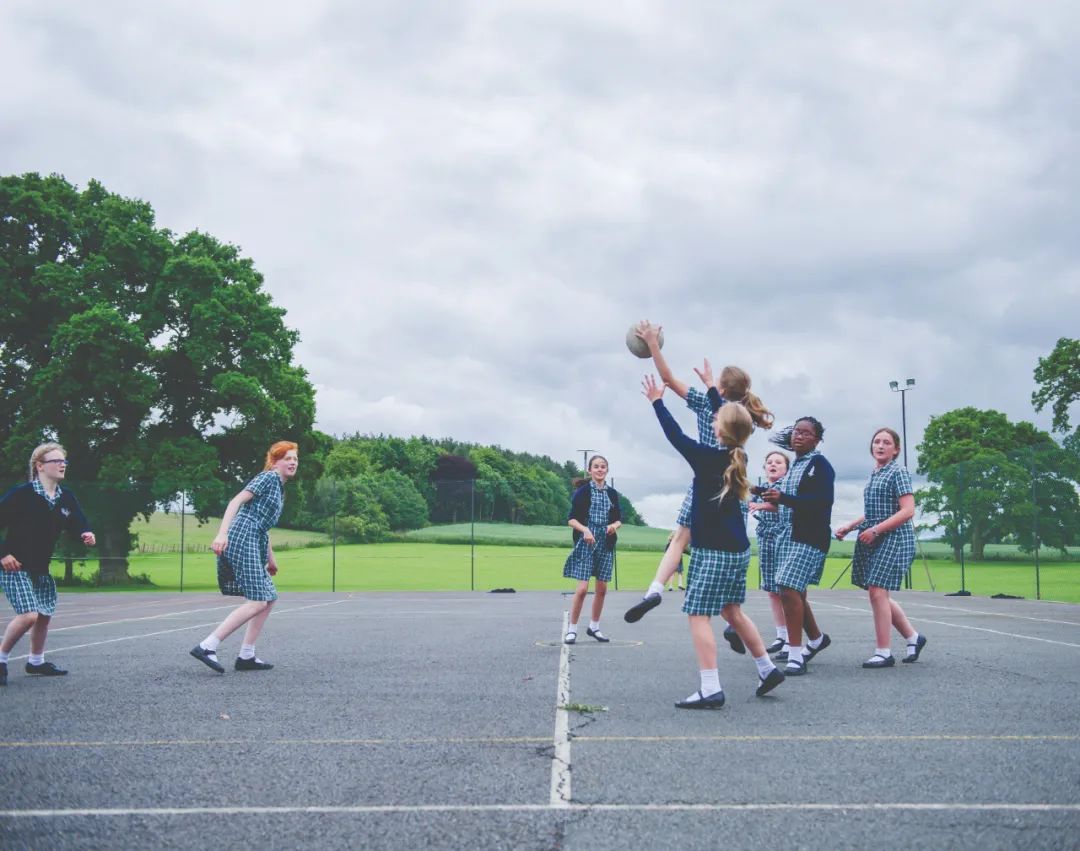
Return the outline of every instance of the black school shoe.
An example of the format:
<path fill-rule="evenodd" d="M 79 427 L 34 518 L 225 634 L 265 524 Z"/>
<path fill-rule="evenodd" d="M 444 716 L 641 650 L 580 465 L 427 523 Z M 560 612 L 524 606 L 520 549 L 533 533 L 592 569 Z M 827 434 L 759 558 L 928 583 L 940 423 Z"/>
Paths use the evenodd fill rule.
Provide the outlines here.
<path fill-rule="evenodd" d="M 592 628 L 587 628 L 586 633 L 588 636 L 593 638 L 600 643 L 606 643 L 611 642 L 609 638 L 603 635 L 600 629 L 593 630 Z"/>
<path fill-rule="evenodd" d="M 691 701 L 684 700 L 675 703 L 676 708 L 684 709 L 715 710 L 722 708 L 725 702 L 725 696 L 722 690 L 707 697 L 704 696 L 700 690 L 696 693 L 699 699 Z"/>
<path fill-rule="evenodd" d="M 760 684 L 756 691 L 756 696 L 761 697 L 785 681 L 785 675 L 777 668 L 773 668 L 765 678 L 760 678 Z"/>
<path fill-rule="evenodd" d="M 781 651 L 786 647 L 787 643 L 785 639 L 778 637 L 766 649 L 766 653 L 772 654 Z"/>
<path fill-rule="evenodd" d="M 914 652 L 907 655 L 901 661 L 905 663 L 909 663 L 917 661 L 921 653 L 927 642 L 926 636 L 920 634 L 916 643 Z"/>
<path fill-rule="evenodd" d="M 891 655 L 885 657 L 875 653 L 870 659 L 862 664 L 863 669 L 874 669 L 891 667 L 895 665 L 895 657 Z"/>
<path fill-rule="evenodd" d="M 272 663 L 265 662 L 256 658 L 245 659 L 237 657 L 234 664 L 234 670 L 241 671 L 270 670 L 274 667 Z"/>
<path fill-rule="evenodd" d="M 8 670 L 7 663 L 0 663 L 0 686 L 6 686 L 8 677 Z"/>
<path fill-rule="evenodd" d="M 643 599 L 630 608 L 624 615 L 624 620 L 628 623 L 634 623 L 638 621 L 650 610 L 660 605 L 662 599 L 660 594 L 652 593 L 646 595 Z"/>
<path fill-rule="evenodd" d="M 25 666 L 25 671 L 27 674 L 41 676 L 63 676 L 68 674 L 67 670 L 58 668 L 52 663 L 46 661 L 39 665 L 27 662 Z"/>
<path fill-rule="evenodd" d="M 724 631 L 723 636 L 727 640 L 733 651 L 739 654 L 746 654 L 746 647 L 734 628 L 729 625 Z"/>
<path fill-rule="evenodd" d="M 805 646 L 807 653 L 804 660 L 808 661 L 812 660 L 818 653 L 831 645 L 831 640 L 827 633 L 822 633 L 822 639 L 821 643 L 817 648 L 813 648 L 807 643 Z"/>
<path fill-rule="evenodd" d="M 196 645 L 190 652 L 190 655 L 202 662 L 213 670 L 219 673 L 224 673 L 225 669 L 216 658 L 216 654 L 211 651 L 207 650 L 200 645 Z"/>

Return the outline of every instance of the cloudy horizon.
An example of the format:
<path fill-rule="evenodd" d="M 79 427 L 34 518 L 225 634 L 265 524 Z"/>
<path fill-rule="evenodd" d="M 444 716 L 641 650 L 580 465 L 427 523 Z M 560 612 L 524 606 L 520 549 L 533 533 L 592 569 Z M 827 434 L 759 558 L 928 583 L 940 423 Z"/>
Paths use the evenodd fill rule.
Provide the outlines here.
<path fill-rule="evenodd" d="M 811 413 L 828 429 L 822 449 L 838 471 L 837 524 L 860 513 L 870 434 L 882 424 L 900 428 L 900 399 L 888 382 L 917 380 L 906 398 L 909 465 L 929 417 L 971 404 L 1049 428 L 1050 416 L 1032 411 L 1033 369 L 1061 336 L 1077 337 L 1078 104 L 1075 89 L 1080 10 L 1062 1 L 1021 8 L 1008 3 L 796 6 L 635 3 L 591 8 L 558 0 L 401 4 L 377 2 L 75 5 L 17 0 L 0 8 L 0 60 L 11 83 L 0 93 L 2 173 L 58 172 L 80 186 L 97 178 L 111 191 L 151 203 L 160 225 L 179 233 L 197 228 L 242 248 L 301 337 L 295 356 L 317 389 L 318 428 L 327 432 L 443 436 L 580 462 L 583 447 L 607 455 L 614 480 L 654 526 L 670 526 L 690 472 L 666 442 L 639 388 L 649 362 L 632 358 L 622 341 L 630 323 L 645 317 L 664 325 L 668 363 L 688 383 L 701 359 L 742 365 L 781 424 Z M 748 447 L 756 471 L 768 445 L 759 433 Z M 694 420 L 670 392 L 667 402 L 687 431 Z"/>

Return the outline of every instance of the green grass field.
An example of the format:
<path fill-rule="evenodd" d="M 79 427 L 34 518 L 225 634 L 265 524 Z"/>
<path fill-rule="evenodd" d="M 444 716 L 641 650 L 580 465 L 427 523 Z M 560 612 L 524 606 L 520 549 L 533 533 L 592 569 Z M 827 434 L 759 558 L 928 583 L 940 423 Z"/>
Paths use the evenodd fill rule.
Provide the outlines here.
<path fill-rule="evenodd" d="M 157 512 L 147 520 L 138 517 L 130 528 L 137 536 L 138 551 L 145 553 L 180 552 L 181 528 L 183 523 L 183 543 L 185 552 L 209 552 L 209 546 L 219 528 L 220 518 L 213 518 L 200 525 L 195 517 L 190 515 L 182 518 L 180 514 Z M 330 537 L 323 533 L 301 530 L 275 529 L 272 538 L 275 549 L 284 550 L 316 544 L 326 545 L 330 543 Z"/>

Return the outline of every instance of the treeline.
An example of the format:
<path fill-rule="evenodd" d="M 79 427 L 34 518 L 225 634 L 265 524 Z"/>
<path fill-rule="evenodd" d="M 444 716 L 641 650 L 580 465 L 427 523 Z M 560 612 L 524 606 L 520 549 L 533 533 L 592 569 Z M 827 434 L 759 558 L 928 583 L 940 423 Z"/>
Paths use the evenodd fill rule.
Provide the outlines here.
<path fill-rule="evenodd" d="M 330 532 L 350 542 L 372 542 L 390 539 L 394 533 L 438 523 L 479 522 L 504 522 L 531 525 L 555 525 L 565 523 L 575 479 L 582 473 L 572 462 L 560 464 L 548 457 L 515 452 L 498 447 L 464 443 L 453 439 L 409 438 L 357 434 L 339 439 L 329 439 L 316 461 L 316 476 L 299 481 L 298 493 L 290 494 L 282 526 Z M 624 524 L 645 525 L 632 504 L 623 496 L 621 504 Z"/>

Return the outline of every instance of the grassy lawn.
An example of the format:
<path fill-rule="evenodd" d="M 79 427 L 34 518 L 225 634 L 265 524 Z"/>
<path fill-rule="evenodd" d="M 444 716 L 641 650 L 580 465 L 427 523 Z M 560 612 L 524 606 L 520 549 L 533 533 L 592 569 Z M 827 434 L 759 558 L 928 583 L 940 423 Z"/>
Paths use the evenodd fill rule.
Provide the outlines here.
<path fill-rule="evenodd" d="M 149 521 L 138 517 L 131 525 L 131 531 L 136 534 L 139 550 L 146 553 L 179 552 L 182 521 L 184 548 L 186 552 L 208 552 L 210 544 L 219 529 L 220 518 L 211 518 L 201 526 L 194 516 L 188 515 L 182 519 L 180 514 L 159 512 L 150 516 Z M 330 544 L 330 537 L 323 533 L 301 530 L 274 529 L 272 533 L 272 539 L 275 549 L 289 549 L 313 544 Z"/>
<path fill-rule="evenodd" d="M 369 591 L 392 590 L 488 590 L 498 587 L 512 587 L 519 590 L 570 590 L 574 583 L 561 577 L 562 566 L 569 547 L 477 545 L 473 562 L 468 544 L 403 543 L 337 546 L 336 559 L 332 547 L 298 548 L 280 554 L 281 571 L 275 582 L 282 591 L 326 591 L 332 589 Z M 965 585 L 974 595 L 989 596 L 1000 593 L 1035 598 L 1035 571 L 1031 562 L 990 562 L 966 567 Z M 129 590 L 180 590 L 180 555 L 174 552 L 131 556 L 130 574 L 146 574 L 154 585 L 131 585 Z M 1080 603 L 1080 563 L 1054 563 L 1041 567 L 1041 598 Z M 621 550 L 617 559 L 619 589 L 644 589 L 651 579 L 658 559 L 658 552 Z M 960 589 L 960 565 L 949 562 L 916 560 L 912 573 L 915 590 L 932 590 L 925 571 L 928 567 L 939 594 Z M 185 554 L 183 588 L 191 591 L 216 589 L 216 564 L 211 554 Z M 848 565 L 848 557 L 829 557 L 821 588 L 828 588 Z M 76 573 L 86 577 L 96 569 L 95 561 L 76 566 Z M 756 557 L 751 563 L 748 588 L 758 587 Z M 847 575 L 835 587 L 852 588 Z"/>

